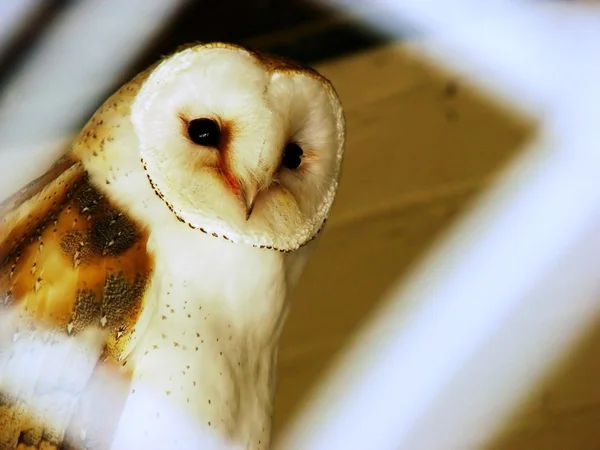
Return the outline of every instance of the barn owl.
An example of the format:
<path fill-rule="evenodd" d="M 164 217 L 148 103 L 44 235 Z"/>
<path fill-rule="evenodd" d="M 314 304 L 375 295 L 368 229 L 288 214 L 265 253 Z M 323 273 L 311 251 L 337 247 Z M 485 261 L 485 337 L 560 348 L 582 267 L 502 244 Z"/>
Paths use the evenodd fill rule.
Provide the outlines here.
<path fill-rule="evenodd" d="M 63 156 L 43 175 L 6 200 L 0 207 L 0 307 L 18 313 L 18 325 L 0 334 L 14 342 L 43 327 L 47 336 L 77 336 L 93 328 L 105 332 L 104 350 L 95 367 L 117 366 L 128 382 L 124 410 L 139 386 L 146 386 L 205 427 L 246 449 L 269 449 L 278 340 L 288 311 L 288 297 L 330 212 L 337 189 L 344 147 L 345 124 L 342 106 L 332 84 L 315 70 L 235 45 L 214 43 L 185 46 L 147 69 L 118 90 L 94 114 Z M 51 448 L 69 443 L 73 448 L 110 447 L 110 438 L 89 432 L 94 413 L 83 400 L 74 401 L 73 385 L 45 386 L 43 367 L 38 367 L 40 383 L 33 391 L 0 396 L 0 448 Z M 26 405 L 35 396 L 61 417 L 52 428 L 34 418 Z M 138 413 L 141 433 L 170 425 L 160 411 L 149 408 Z M 187 448 L 172 435 L 171 448 Z M 135 448 L 154 448 L 151 442 L 140 442 Z M 10 354 L 0 356 L 0 364 L 8 364 Z"/>

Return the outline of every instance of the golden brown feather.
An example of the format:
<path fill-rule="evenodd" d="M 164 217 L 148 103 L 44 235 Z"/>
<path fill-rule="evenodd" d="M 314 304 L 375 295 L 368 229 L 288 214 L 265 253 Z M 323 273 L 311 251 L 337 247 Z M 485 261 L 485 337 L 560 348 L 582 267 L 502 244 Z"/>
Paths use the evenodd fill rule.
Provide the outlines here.
<path fill-rule="evenodd" d="M 91 181 L 82 164 L 71 157 L 64 157 L 44 175 L 10 198 L 0 208 L 3 215 L 0 224 L 0 305 L 2 309 L 17 308 L 22 326 L 35 323 L 64 334 L 76 334 L 90 327 L 108 330 L 104 361 L 99 362 L 101 366 L 111 361 L 119 361 L 133 330 L 144 301 L 144 296 L 153 267 L 152 258 L 146 247 L 149 234 L 95 186 Z M 42 430 L 30 423 L 24 412 L 19 414 L 17 410 L 20 399 L 3 396 L 0 407 L 0 448 L 15 448 L 11 443 L 22 448 L 48 448 L 52 444 L 60 445 L 43 437 Z"/>

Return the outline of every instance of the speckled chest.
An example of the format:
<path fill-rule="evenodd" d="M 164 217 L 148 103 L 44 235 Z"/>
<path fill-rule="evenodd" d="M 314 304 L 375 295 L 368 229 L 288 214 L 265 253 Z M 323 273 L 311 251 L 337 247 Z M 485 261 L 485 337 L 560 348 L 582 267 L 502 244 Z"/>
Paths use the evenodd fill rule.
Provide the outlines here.
<path fill-rule="evenodd" d="M 283 319 L 287 307 L 284 256 L 280 253 L 229 242 L 200 233 L 178 225 L 154 228 L 148 244 L 156 259 L 156 272 L 149 290 L 154 306 L 140 321 L 140 329 L 146 329 L 131 355 L 132 363 L 137 369 L 132 388 L 139 382 L 153 386 L 169 399 L 182 406 L 207 427 L 243 441 L 246 435 L 258 436 L 262 443 L 267 443 L 271 420 L 274 358 Z M 150 414 L 148 421 L 154 421 Z"/>

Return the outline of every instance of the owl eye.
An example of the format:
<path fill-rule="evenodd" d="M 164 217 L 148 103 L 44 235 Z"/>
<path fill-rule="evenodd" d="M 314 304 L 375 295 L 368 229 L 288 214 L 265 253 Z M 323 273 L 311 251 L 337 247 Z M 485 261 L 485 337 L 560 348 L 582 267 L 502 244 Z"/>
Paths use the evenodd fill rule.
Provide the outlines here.
<path fill-rule="evenodd" d="M 218 147 L 220 142 L 221 132 L 218 124 L 214 120 L 204 118 L 200 119 L 195 119 L 189 122 L 188 131 L 189 138 L 196 144 L 208 147 Z"/>
<path fill-rule="evenodd" d="M 298 144 L 294 143 L 290 143 L 285 146 L 283 160 L 282 165 L 290 169 L 297 169 L 301 165 L 303 152 L 302 148 Z"/>

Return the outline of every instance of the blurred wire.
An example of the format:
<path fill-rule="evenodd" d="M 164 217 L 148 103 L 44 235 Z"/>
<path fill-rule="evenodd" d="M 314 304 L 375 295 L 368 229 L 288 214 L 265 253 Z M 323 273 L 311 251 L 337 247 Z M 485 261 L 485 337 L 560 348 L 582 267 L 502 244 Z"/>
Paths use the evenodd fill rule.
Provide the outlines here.
<path fill-rule="evenodd" d="M 40 42 L 33 48 L 27 60 L 12 75 L 0 93 L 0 151 L 33 147 L 69 134 L 82 122 L 100 96 L 118 80 L 122 72 L 131 61 L 164 26 L 188 0 L 127 0 L 80 0 L 69 4 L 49 26 Z M 16 24 L 18 19 L 23 18 L 27 8 L 23 5 L 19 9 L 13 4 L 8 4 L 12 13 L 3 20 Z"/>
<path fill-rule="evenodd" d="M 8 0 L 0 3 L 0 54 L 4 53 L 9 45 L 14 41 L 19 33 L 24 31 L 26 24 L 31 18 L 39 10 L 41 5 L 39 1 L 35 0 Z"/>

